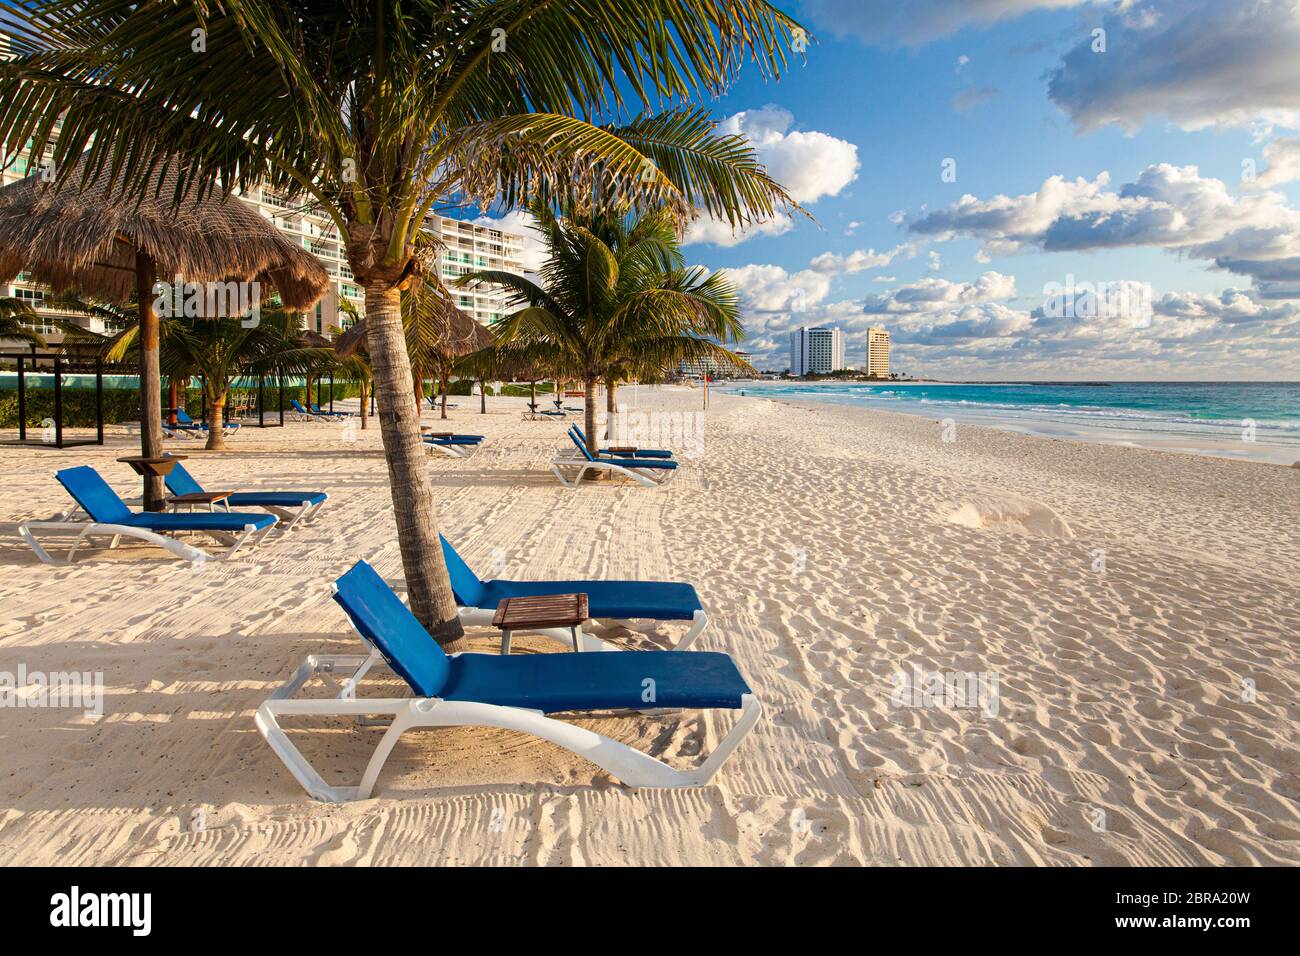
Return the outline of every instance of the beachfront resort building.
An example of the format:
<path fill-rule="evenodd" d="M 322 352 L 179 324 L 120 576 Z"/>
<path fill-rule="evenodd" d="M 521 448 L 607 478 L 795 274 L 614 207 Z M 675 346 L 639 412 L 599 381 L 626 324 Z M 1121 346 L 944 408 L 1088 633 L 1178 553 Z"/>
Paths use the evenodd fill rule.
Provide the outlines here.
<path fill-rule="evenodd" d="M 866 362 L 865 369 L 869 378 L 889 379 L 890 339 L 890 333 L 885 329 L 877 327 L 868 328 L 867 335 Z"/>
<path fill-rule="evenodd" d="M 814 327 L 797 329 L 790 333 L 790 375 L 797 376 L 812 374 L 827 374 L 845 368 L 844 344 L 841 330 L 835 328 Z"/>
<path fill-rule="evenodd" d="M 347 328 L 353 321 L 341 302 L 348 301 L 364 315 L 364 294 L 348 267 L 338 230 L 330 217 L 300 199 L 292 201 L 262 186 L 237 195 L 271 221 L 286 237 L 315 254 L 332 278 L 331 286 L 313 310 L 302 316 L 302 328 L 328 335 L 331 327 Z M 490 269 L 520 274 L 526 271 L 521 257 L 523 237 L 503 230 L 431 214 L 425 219 L 424 230 L 441 242 L 438 264 L 440 277 L 446 285 L 467 272 Z M 0 285 L 0 296 L 10 296 L 26 301 L 37 314 L 37 321 L 24 323 L 55 345 L 63 339 L 55 318 L 65 319 L 99 334 L 115 332 L 100 318 L 50 307 L 44 288 L 31 281 L 31 276 L 21 272 L 8 286 Z M 469 289 L 450 289 L 461 309 L 485 325 L 507 313 L 506 296 L 498 286 Z M 0 156 L 0 185 L 7 185 L 31 175 L 52 175 L 53 144 L 49 144 L 43 160 L 34 160 L 27 151 L 8 157 Z"/>

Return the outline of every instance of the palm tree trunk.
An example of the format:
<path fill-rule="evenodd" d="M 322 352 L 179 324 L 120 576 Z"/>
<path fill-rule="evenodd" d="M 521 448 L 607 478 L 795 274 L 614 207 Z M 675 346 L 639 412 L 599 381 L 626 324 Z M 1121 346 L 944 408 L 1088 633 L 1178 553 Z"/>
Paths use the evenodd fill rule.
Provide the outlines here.
<path fill-rule="evenodd" d="M 481 409 L 481 414 L 486 414 L 486 392 L 485 390 L 486 384 L 484 380 L 480 380 L 479 383 L 480 387 Z"/>
<path fill-rule="evenodd" d="M 308 373 L 305 377 L 305 407 L 310 411 L 313 397 L 312 390 L 312 376 Z"/>
<path fill-rule="evenodd" d="M 146 253 L 136 251 L 136 286 L 139 316 L 139 374 L 141 429 L 141 452 L 144 457 L 160 457 L 162 452 L 161 382 L 159 358 L 159 322 L 154 306 L 154 292 L 155 262 Z M 161 476 L 146 474 L 143 480 L 143 504 L 146 511 L 162 512 L 164 505 L 163 480 Z"/>
<path fill-rule="evenodd" d="M 360 410 L 360 426 L 363 431 L 367 428 L 368 413 L 367 390 L 366 382 L 362 378 L 359 382 Z"/>
<path fill-rule="evenodd" d="M 178 382 L 175 377 L 169 375 L 169 424 L 175 427 L 178 423 L 178 418 L 177 411 L 179 399 L 178 394 Z"/>
<path fill-rule="evenodd" d="M 448 379 L 445 374 L 440 377 L 439 381 L 441 394 L 441 419 L 447 419 L 447 405 Z"/>
<path fill-rule="evenodd" d="M 400 314 L 400 292 L 394 287 L 378 288 L 374 282 L 365 284 L 368 347 L 373 374 L 373 386 L 378 397 L 381 437 L 384 445 L 401 555 L 411 611 L 447 652 L 468 650 L 439 540 L 436 508 L 428 473 L 427 458 L 420 431 L 420 411 L 413 399 L 414 389 Z"/>
<path fill-rule="evenodd" d="M 585 394 L 585 405 L 584 430 L 586 434 L 588 447 L 594 456 L 599 450 L 599 437 L 596 430 L 596 388 L 597 378 L 591 374 L 584 378 Z"/>
<path fill-rule="evenodd" d="M 613 436 L 614 422 L 615 416 L 617 412 L 616 391 L 616 384 L 613 378 L 611 377 L 605 380 L 606 392 L 607 424 L 607 431 L 606 436 L 607 440 L 612 440 Z"/>
<path fill-rule="evenodd" d="M 209 450 L 225 450 L 226 446 L 224 440 L 224 409 L 227 397 L 227 391 L 224 386 L 217 390 L 211 390 L 205 389 L 205 399 L 208 404 L 208 435 L 205 447 Z"/>

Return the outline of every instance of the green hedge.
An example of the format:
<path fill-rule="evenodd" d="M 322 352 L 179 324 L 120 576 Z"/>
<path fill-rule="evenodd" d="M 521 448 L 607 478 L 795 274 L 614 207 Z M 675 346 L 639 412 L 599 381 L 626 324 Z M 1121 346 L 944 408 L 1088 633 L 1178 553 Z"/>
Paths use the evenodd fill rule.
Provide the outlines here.
<path fill-rule="evenodd" d="M 96 394 L 93 389 L 65 388 L 62 392 L 64 427 L 94 427 L 96 420 Z M 104 421 L 108 424 L 139 420 L 139 394 L 134 389 L 105 389 L 103 393 Z M 54 419 L 54 388 L 29 388 L 26 392 L 26 425 L 39 427 L 44 419 Z M 18 395 L 16 389 L 0 389 L 0 427 L 16 428 L 18 424 Z M 199 388 L 185 389 L 184 405 L 187 413 L 197 421 L 202 415 L 202 398 Z M 292 412 L 291 399 L 305 403 L 306 386 L 287 386 L 284 390 L 284 409 Z M 335 400 L 358 396 L 359 389 L 356 383 L 335 382 L 334 393 Z M 264 392 L 268 414 L 274 413 L 278 391 L 269 385 Z M 327 383 L 322 396 L 321 389 L 313 388 L 313 400 L 328 403 L 329 388 Z M 255 391 L 250 392 L 240 389 L 238 395 L 241 399 L 247 394 L 255 401 Z M 162 396 L 163 409 L 169 407 L 168 391 L 164 390 Z M 230 401 L 235 402 L 236 393 L 232 391 Z"/>

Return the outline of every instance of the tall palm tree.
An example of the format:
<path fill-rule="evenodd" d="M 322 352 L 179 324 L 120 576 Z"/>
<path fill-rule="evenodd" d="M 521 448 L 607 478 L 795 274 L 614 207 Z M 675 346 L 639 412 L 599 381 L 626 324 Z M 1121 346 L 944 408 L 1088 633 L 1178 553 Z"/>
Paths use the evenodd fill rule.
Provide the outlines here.
<path fill-rule="evenodd" d="M 92 162 L 143 193 L 157 164 L 182 157 L 180 189 L 193 182 L 201 191 L 258 185 L 306 197 L 338 226 L 355 280 L 364 290 L 376 391 L 411 610 L 445 647 L 465 648 L 441 549 L 399 311 L 401 288 L 420 270 L 412 241 L 435 204 L 446 199 L 510 207 L 540 195 L 590 204 L 625 200 L 639 207 L 670 205 L 682 217 L 697 209 L 738 226 L 794 205 L 740 136 L 719 134 L 703 111 L 677 106 L 697 96 L 721 95 L 747 59 L 766 76 L 780 75 L 799 26 L 766 0 L 358 0 L 334 5 L 294 0 L 146 3 L 134 0 L 0 0 L 12 59 L 0 65 L 0 132 L 6 152 L 42 151 L 61 118 L 53 160 L 57 176 L 66 178 L 77 155 L 89 148 Z M 675 107 L 657 116 L 643 111 L 666 104 Z"/>
<path fill-rule="evenodd" d="M 510 292 L 509 309 L 520 309 L 492 325 L 501 342 L 547 346 L 560 354 L 585 385 L 585 430 L 593 452 L 600 442 L 596 427 L 596 383 L 604 382 L 611 390 L 618 379 L 639 370 L 654 371 L 701 358 L 745 368 L 747 364 L 719 342 L 737 341 L 741 336 L 737 295 L 724 274 L 685 266 L 672 216 L 664 209 L 639 218 L 627 215 L 595 213 L 561 219 L 539 202 L 532 207 L 547 251 L 539 285 L 525 276 L 491 269 L 462 276 L 456 284 L 496 283 Z"/>
<path fill-rule="evenodd" d="M 0 339 L 17 339 L 44 348 L 47 341 L 39 334 L 25 324 L 36 321 L 39 317 L 25 300 L 15 297 L 0 297 Z"/>

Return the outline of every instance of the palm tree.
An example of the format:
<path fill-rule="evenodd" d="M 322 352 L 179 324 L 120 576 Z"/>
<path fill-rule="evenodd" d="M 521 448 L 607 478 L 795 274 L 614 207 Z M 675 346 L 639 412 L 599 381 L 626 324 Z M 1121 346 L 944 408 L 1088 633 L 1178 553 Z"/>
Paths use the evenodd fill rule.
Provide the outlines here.
<path fill-rule="evenodd" d="M 36 321 L 39 317 L 25 300 L 15 297 L 0 297 L 0 339 L 17 339 L 42 348 L 46 346 L 46 339 L 23 323 Z"/>
<path fill-rule="evenodd" d="M 371 325 L 368 341 L 411 610 L 443 646 L 464 649 L 455 600 L 444 564 L 400 316 L 400 290 L 420 269 L 412 241 L 435 204 L 446 199 L 509 208 L 539 195 L 591 205 L 624 200 L 639 208 L 668 205 L 682 218 L 695 209 L 738 226 L 793 206 L 786 192 L 767 175 L 742 137 L 717 133 L 705 112 L 682 107 L 655 115 L 645 109 L 723 93 L 745 59 L 770 77 L 783 71 L 798 24 L 766 0 L 481 0 L 360 0 L 344 5 L 288 0 L 242 0 L 237 4 L 143 4 L 121 0 L 33 0 L 5 5 L 11 58 L 0 66 L 0 133 L 6 153 L 28 146 L 39 156 L 61 119 L 53 160 L 58 177 L 66 177 L 81 152 L 143 194 L 156 167 L 179 157 L 181 182 L 201 190 L 265 187 L 306 197 L 336 223 Z"/>
<path fill-rule="evenodd" d="M 263 308 L 257 325 L 245 325 L 239 318 L 160 319 L 160 365 L 173 382 L 201 376 L 208 424 L 207 450 L 225 449 L 223 429 L 225 406 L 232 381 L 240 375 L 266 373 L 281 370 L 296 374 L 312 374 L 334 362 L 332 350 L 303 344 L 296 316 L 277 308 Z M 105 352 L 109 361 L 120 361 L 138 349 L 138 326 L 136 322 L 117 335 Z"/>
<path fill-rule="evenodd" d="M 508 307 L 520 310 L 494 323 L 493 332 L 505 343 L 550 347 L 562 357 L 562 364 L 574 370 L 585 385 L 585 430 L 593 452 L 600 440 L 596 428 L 596 384 L 603 381 L 610 389 L 611 401 L 615 382 L 639 370 L 651 372 L 703 357 L 747 369 L 747 363 L 717 342 L 736 341 L 741 337 L 737 297 L 724 273 L 685 267 L 672 217 L 663 209 L 638 219 L 628 215 L 592 214 L 561 219 L 540 202 L 532 207 L 547 251 L 539 285 L 526 277 L 494 270 L 471 273 L 457 280 L 458 286 L 484 282 L 502 285 L 512 295 Z"/>

